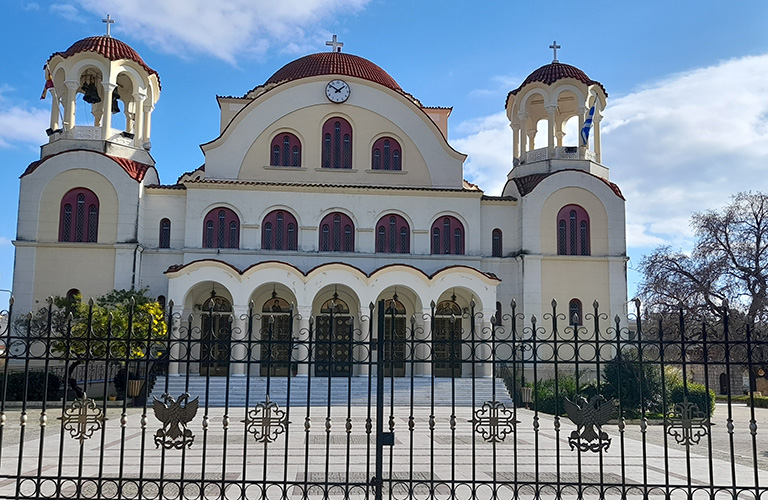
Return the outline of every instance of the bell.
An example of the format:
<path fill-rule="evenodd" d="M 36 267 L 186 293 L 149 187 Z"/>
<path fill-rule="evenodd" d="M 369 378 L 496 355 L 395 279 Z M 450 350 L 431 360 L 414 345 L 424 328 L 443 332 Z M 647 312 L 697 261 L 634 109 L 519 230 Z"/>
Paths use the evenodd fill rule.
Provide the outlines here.
<path fill-rule="evenodd" d="M 120 96 L 117 90 L 115 89 L 113 93 L 112 106 L 111 110 L 113 114 L 119 113 L 120 109 L 118 101 L 120 98 Z"/>
<path fill-rule="evenodd" d="M 82 89 L 84 93 L 83 100 L 90 104 L 95 104 L 101 102 L 101 98 L 98 94 L 98 91 L 94 83 L 91 82 L 83 84 Z"/>

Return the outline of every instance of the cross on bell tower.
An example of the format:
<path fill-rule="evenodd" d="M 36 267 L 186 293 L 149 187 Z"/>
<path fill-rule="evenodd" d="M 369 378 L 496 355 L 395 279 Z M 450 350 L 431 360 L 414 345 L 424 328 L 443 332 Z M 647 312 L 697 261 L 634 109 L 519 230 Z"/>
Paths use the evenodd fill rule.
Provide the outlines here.
<path fill-rule="evenodd" d="M 332 52 L 341 52 L 341 47 L 343 47 L 343 42 L 338 42 L 336 33 L 334 34 L 331 41 L 326 41 L 326 45 L 332 47 Z"/>
<path fill-rule="evenodd" d="M 554 51 L 553 63 L 559 63 L 559 62 L 557 58 L 557 50 L 561 48 L 562 47 L 556 43 L 558 42 L 554 41 L 553 40 L 553 44 L 548 47 Z"/>
<path fill-rule="evenodd" d="M 107 37 L 111 37 L 110 30 L 110 25 L 115 23 L 115 21 L 111 18 L 109 12 L 106 16 L 106 18 L 102 19 L 102 23 L 106 23 L 106 35 Z"/>

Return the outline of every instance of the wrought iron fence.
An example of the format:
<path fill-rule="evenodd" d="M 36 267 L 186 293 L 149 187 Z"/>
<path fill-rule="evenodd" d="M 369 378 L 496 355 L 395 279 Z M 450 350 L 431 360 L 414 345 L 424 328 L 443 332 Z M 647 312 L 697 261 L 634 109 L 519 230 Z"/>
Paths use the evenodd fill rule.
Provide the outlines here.
<path fill-rule="evenodd" d="M 639 309 L 629 328 L 600 312 L 597 304 L 582 318 L 559 313 L 555 301 L 541 318 L 521 316 L 513 303 L 507 313 L 484 319 L 472 303 L 466 312 L 449 301 L 433 304 L 429 315 L 408 317 L 397 297 L 370 306 L 366 315 L 356 316 L 331 299 L 312 318 L 300 318 L 290 306 L 258 311 L 252 306 L 242 318 L 216 307 L 182 319 L 170 303 L 163 326 L 128 307 L 125 328 L 117 328 L 110 317 L 90 312 L 78 321 L 52 309 L 10 321 L 0 340 L 4 361 L 0 372 L 0 498 L 586 498 L 768 498 L 768 441 L 762 437 L 762 426 L 768 423 L 768 400 L 759 393 L 768 387 L 768 338 L 762 326 L 750 323 L 733 330 L 728 319 L 720 323 L 694 322 L 680 316 L 658 316 L 642 322 Z"/>

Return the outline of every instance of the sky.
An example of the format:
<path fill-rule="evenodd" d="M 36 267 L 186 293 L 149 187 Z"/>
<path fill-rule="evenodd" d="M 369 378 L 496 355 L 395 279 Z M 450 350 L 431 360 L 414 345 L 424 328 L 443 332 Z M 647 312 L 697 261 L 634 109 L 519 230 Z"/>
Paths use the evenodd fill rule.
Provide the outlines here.
<path fill-rule="evenodd" d="M 153 115 L 152 150 L 162 183 L 173 184 L 180 174 L 205 162 L 199 145 L 218 137 L 219 117 L 216 95 L 240 96 L 264 81 L 287 62 L 307 54 L 328 50 L 324 43 L 337 33 L 345 51 L 373 60 L 426 106 L 452 106 L 448 141 L 467 156 L 465 178 L 493 196 L 500 193 L 511 166 L 511 131 L 504 113 L 505 99 L 533 70 L 552 61 L 551 43 L 557 39 L 559 61 L 577 66 L 606 87 L 609 97 L 602 124 L 602 161 L 626 197 L 629 297 L 633 297 L 639 276 L 636 270 L 642 258 L 660 244 L 687 252 L 695 240 L 689 224 L 691 213 L 723 207 L 736 192 L 768 190 L 768 1 L 748 0 L 730 4 L 705 0 L 622 2 L 595 0 L 587 3 L 564 0 L 477 1 L 303 0 L 162 0 L 61 0 L 56 3 L 2 0 L 3 28 L 0 32 L 0 240 L 0 303 L 5 303 L 12 283 L 19 177 L 30 162 L 38 160 L 50 114 L 50 100 L 39 100 L 44 83 L 43 65 L 52 52 L 65 50 L 78 39 L 106 32 L 101 20 L 108 12 L 115 21 L 111 35 L 131 45 L 160 76 L 163 90 Z"/>

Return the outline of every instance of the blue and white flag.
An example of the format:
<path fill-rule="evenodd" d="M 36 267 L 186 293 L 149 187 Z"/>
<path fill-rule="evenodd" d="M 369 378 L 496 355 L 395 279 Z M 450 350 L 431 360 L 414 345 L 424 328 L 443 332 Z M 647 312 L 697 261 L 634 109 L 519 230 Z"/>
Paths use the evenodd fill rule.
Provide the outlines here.
<path fill-rule="evenodd" d="M 590 109 L 589 113 L 585 121 L 584 125 L 580 131 L 581 145 L 585 147 L 588 145 L 589 134 L 593 124 L 593 118 L 597 101 L 595 98 L 593 105 Z"/>

